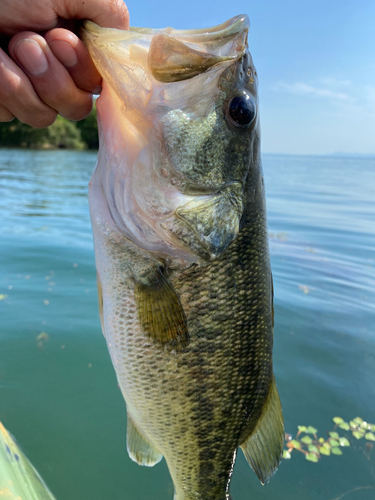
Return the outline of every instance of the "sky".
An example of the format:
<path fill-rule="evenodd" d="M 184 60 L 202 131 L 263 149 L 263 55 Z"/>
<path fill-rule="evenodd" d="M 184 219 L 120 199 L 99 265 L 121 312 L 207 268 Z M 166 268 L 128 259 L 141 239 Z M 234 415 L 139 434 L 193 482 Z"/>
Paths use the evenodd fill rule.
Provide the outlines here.
<path fill-rule="evenodd" d="M 375 0 L 369 0 L 277 0 L 188 0 L 128 0 L 131 25 L 156 28 L 170 26 L 180 29 L 202 28 L 217 25 L 238 14 L 248 14 L 250 21 L 249 46 L 258 74 L 260 89 L 260 110 L 262 134 L 262 151 L 266 153 L 305 154 L 375 154 Z"/>

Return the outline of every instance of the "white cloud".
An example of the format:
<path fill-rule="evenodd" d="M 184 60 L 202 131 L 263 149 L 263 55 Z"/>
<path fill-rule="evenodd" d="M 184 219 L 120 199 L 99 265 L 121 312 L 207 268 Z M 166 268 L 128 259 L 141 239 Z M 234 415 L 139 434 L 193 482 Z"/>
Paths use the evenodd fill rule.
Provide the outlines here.
<path fill-rule="evenodd" d="M 332 90 L 328 88 L 321 88 L 312 86 L 302 82 L 298 82 L 291 84 L 280 82 L 271 89 L 278 91 L 282 91 L 297 95 L 312 96 L 312 97 L 325 98 L 338 101 L 349 101 L 352 99 L 349 95 L 345 93 Z"/>
<path fill-rule="evenodd" d="M 343 80 L 332 77 L 322 77 L 321 79 L 320 77 L 320 82 L 324 85 L 328 86 L 329 87 L 350 87 L 353 83 L 349 80 Z"/>
<path fill-rule="evenodd" d="M 322 77 L 315 75 L 312 80 L 280 81 L 268 89 L 274 92 L 273 96 L 268 94 L 269 101 L 265 100 L 265 106 L 267 114 L 263 113 L 264 132 L 262 138 L 266 138 L 264 151 L 275 152 L 290 152 L 300 154 L 324 154 L 339 151 L 347 153 L 357 152 L 364 154 L 374 153 L 375 121 L 375 85 L 371 82 L 357 82 L 331 77 Z"/>
<path fill-rule="evenodd" d="M 344 106 L 340 106 L 337 111 L 327 110 L 327 102 L 323 99 L 319 99 L 319 105 L 312 99 L 304 99 L 310 102 L 305 105 L 301 102 L 298 106 L 281 109 L 269 108 L 267 114 L 263 112 L 262 117 L 262 133 L 263 151 L 299 154 L 331 154 L 335 152 L 370 154 L 374 154 L 375 121 L 374 116 L 364 112 L 360 109 L 344 111 Z"/>

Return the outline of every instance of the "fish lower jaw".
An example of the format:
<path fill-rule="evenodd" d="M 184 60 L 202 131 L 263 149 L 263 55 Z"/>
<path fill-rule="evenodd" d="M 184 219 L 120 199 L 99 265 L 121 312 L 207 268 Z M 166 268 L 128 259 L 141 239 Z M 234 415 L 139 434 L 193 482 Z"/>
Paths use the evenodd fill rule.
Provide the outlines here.
<path fill-rule="evenodd" d="M 157 258 L 164 260 L 169 268 L 186 268 L 193 264 L 203 267 L 208 265 L 222 254 L 230 243 L 236 236 L 238 232 L 238 224 L 225 230 L 217 228 L 207 235 L 202 234 L 187 221 L 179 217 L 177 213 L 173 214 L 158 221 L 147 220 L 143 219 L 138 224 L 134 224 L 134 220 L 128 225 L 126 220 L 122 219 L 122 224 L 118 228 L 122 235 L 142 250 L 150 252 Z"/>

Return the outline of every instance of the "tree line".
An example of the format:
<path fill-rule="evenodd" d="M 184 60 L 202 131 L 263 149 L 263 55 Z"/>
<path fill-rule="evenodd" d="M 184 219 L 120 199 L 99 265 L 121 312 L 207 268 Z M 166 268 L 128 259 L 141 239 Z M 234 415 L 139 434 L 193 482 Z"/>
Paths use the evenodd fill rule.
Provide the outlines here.
<path fill-rule="evenodd" d="M 87 149 L 98 149 L 98 131 L 96 106 L 84 120 L 77 122 L 73 122 L 62 117 L 58 116 L 56 120 L 51 126 L 41 129 L 37 129 L 23 123 L 16 119 L 10 122 L 4 123 L 0 123 L 0 147 L 26 148 L 39 149 L 76 149 L 80 150 Z"/>

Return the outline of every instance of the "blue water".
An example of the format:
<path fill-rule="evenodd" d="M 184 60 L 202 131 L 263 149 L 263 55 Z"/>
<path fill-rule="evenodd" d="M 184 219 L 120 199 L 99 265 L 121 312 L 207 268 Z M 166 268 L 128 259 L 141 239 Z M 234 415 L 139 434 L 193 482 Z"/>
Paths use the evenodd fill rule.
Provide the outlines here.
<path fill-rule="evenodd" d="M 0 150 L 0 420 L 13 434 L 59 500 L 172 500 L 173 487 L 164 461 L 152 469 L 137 466 L 127 457 L 125 406 L 117 384 L 98 319 L 93 248 L 87 201 L 87 186 L 95 161 L 95 154 L 90 152 Z M 364 158 L 263 155 L 266 182 L 271 254 L 275 292 L 275 337 L 274 366 L 288 433 L 295 435 L 297 424 L 312 425 L 324 436 L 332 427 L 331 418 L 338 415 L 348 420 L 358 416 L 375 424 L 375 159 Z M 366 500 L 375 498 L 375 453 L 351 437 L 354 446 L 343 449 L 343 456 L 322 457 L 318 464 L 309 462 L 295 452 L 289 461 L 285 460 L 270 484 L 263 488 L 239 452 L 232 485 L 233 500 L 340 500 Z"/>

